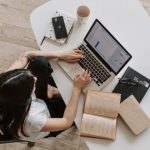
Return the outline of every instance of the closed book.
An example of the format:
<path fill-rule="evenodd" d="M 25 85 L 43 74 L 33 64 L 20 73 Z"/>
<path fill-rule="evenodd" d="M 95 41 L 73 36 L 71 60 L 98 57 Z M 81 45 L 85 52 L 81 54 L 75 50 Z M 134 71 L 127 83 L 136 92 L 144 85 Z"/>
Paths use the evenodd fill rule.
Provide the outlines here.
<path fill-rule="evenodd" d="M 138 102 L 132 94 L 131 96 L 126 99 L 126 100 L 121 103 L 119 113 L 122 118 L 127 125 L 130 129 L 135 135 L 138 135 L 148 128 L 150 125 L 150 120 L 148 116 L 144 111 Z"/>
<path fill-rule="evenodd" d="M 121 81 L 129 80 L 129 82 L 125 83 L 127 82 L 118 82 L 118 83 L 114 89 L 113 92 L 116 93 L 120 93 L 121 95 L 121 102 L 127 98 L 131 95 L 132 95 L 136 98 L 139 103 L 140 103 L 142 99 L 146 93 L 149 88 L 150 84 L 150 79 L 149 79 L 140 73 L 130 67 L 129 66 L 123 75 L 120 80 Z M 134 81 L 136 83 L 138 84 L 133 85 L 135 84 L 130 84 L 130 81 Z"/>

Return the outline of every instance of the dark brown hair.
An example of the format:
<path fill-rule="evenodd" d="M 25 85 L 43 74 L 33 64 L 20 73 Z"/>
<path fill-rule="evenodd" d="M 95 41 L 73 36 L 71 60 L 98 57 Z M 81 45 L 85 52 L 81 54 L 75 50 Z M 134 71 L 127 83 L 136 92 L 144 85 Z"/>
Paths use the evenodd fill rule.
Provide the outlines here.
<path fill-rule="evenodd" d="M 13 136 L 18 138 L 18 130 L 21 129 L 22 134 L 26 136 L 26 135 L 23 130 L 23 125 L 30 108 L 31 102 L 31 96 L 34 86 L 34 80 L 33 76 L 28 70 L 22 69 L 16 69 L 14 70 L 13 70 L 0 74 L 0 104 L 1 118 L 1 122 L 4 126 L 6 131 Z"/>

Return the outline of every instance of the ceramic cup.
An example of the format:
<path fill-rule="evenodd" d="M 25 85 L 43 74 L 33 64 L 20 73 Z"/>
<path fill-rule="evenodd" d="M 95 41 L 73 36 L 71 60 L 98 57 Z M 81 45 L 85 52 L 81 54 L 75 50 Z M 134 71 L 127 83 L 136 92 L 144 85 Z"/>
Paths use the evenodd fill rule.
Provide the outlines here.
<path fill-rule="evenodd" d="M 90 14 L 90 10 L 87 6 L 83 5 L 82 5 L 78 7 L 77 12 L 77 18 L 80 24 L 84 24 L 87 20 Z"/>

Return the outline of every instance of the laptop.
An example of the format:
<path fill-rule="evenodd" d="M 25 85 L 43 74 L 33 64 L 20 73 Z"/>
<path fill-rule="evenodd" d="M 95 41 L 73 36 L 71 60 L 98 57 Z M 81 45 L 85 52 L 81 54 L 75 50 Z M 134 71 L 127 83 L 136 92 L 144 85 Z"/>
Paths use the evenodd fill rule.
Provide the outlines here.
<path fill-rule="evenodd" d="M 115 76 L 116 76 L 132 57 L 130 53 L 124 48 L 108 30 L 102 24 L 98 19 L 96 19 L 86 35 L 82 43 L 78 48 L 84 53 L 85 57 L 76 63 L 69 63 L 62 61 L 58 61 L 58 63 L 63 69 L 71 78 L 72 80 L 79 73 L 84 69 L 88 69 L 91 73 L 91 78 L 92 76 L 93 80 L 89 85 L 88 84 L 84 90 L 84 91 L 89 90 L 100 90 L 113 80 Z"/>

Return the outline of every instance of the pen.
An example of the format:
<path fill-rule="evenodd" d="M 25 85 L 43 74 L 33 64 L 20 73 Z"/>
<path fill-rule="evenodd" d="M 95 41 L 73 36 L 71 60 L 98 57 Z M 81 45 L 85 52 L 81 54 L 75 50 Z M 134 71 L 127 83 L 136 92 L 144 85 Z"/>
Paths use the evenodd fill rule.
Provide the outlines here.
<path fill-rule="evenodd" d="M 44 41 L 46 37 L 44 36 L 40 44 L 41 46 Z"/>

